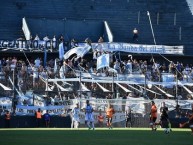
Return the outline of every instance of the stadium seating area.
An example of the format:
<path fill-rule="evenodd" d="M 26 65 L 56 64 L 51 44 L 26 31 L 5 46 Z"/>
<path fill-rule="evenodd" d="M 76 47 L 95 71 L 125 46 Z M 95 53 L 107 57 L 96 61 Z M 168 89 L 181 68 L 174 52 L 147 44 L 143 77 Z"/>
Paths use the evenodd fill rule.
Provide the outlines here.
<path fill-rule="evenodd" d="M 158 0 L 124 0 L 120 1 L 116 0 L 104 0 L 106 1 L 98 0 L 66 0 L 68 1 L 58 0 L 57 2 L 50 0 L 36 0 L 32 1 L 16 0 L 8 0 L 1 3 L 0 7 L 1 11 L 0 24 L 0 39 L 15 39 L 19 38 L 23 36 L 22 27 L 22 17 L 30 18 L 39 19 L 38 21 L 43 19 L 47 21 L 51 19 L 56 21 L 67 20 L 74 20 L 79 21 L 79 25 L 81 25 L 81 21 L 88 21 L 92 25 L 91 20 L 98 24 L 105 20 L 108 22 L 112 32 L 114 36 L 114 41 L 119 42 L 132 42 L 132 30 L 136 27 L 139 31 L 139 43 L 144 44 L 154 44 L 149 19 L 147 15 L 147 11 L 151 12 L 150 13 L 152 24 L 154 29 L 155 37 L 157 44 L 172 45 L 184 45 L 186 55 L 193 55 L 192 47 L 193 39 L 191 31 L 192 31 L 193 25 L 191 9 L 191 4 L 186 0 L 172 0 L 168 1 Z M 49 25 L 47 25 L 47 30 L 54 31 L 60 31 L 62 27 L 61 25 L 58 29 L 57 25 L 56 25 L 49 21 Z M 76 33 L 76 39 L 83 39 L 84 36 L 90 32 L 89 28 L 88 30 L 82 31 Z M 69 29 L 74 33 L 70 25 L 68 25 Z M 97 39 L 93 37 L 94 41 Z M 73 34 L 67 34 L 71 36 Z M 99 35 L 100 31 L 99 33 L 95 35 Z M 41 30 L 38 31 L 41 33 Z"/>

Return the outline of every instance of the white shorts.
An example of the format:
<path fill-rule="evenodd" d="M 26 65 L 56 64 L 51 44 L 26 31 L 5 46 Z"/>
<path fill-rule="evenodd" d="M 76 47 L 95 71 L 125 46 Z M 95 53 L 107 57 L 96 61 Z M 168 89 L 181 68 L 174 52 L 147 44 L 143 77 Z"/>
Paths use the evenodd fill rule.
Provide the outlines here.
<path fill-rule="evenodd" d="M 79 117 L 72 117 L 72 121 L 79 122 L 80 122 L 80 121 Z"/>
<path fill-rule="evenodd" d="M 93 122 L 94 120 L 93 114 L 91 113 L 87 114 L 85 114 L 85 121 Z"/>

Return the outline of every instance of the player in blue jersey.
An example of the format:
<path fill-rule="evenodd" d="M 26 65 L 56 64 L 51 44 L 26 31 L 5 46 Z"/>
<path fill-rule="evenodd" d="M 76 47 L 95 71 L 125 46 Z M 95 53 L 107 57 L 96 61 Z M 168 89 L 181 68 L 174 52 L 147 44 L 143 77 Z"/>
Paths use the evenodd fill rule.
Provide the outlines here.
<path fill-rule="evenodd" d="M 93 129 L 94 130 L 95 129 L 94 125 L 94 121 L 93 112 L 94 111 L 92 107 L 89 102 L 89 100 L 86 101 L 85 114 L 85 122 L 87 125 L 89 129 Z"/>
<path fill-rule="evenodd" d="M 79 126 L 80 119 L 79 118 L 80 111 L 79 104 L 77 103 L 75 108 L 73 109 L 71 113 L 72 113 L 72 119 L 71 128 L 78 128 Z"/>

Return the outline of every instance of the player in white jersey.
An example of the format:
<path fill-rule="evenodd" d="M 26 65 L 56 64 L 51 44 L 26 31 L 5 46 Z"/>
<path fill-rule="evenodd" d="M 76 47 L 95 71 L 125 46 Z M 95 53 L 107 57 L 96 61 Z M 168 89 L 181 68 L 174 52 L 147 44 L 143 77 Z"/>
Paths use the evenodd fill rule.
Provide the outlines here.
<path fill-rule="evenodd" d="M 89 100 L 86 101 L 85 114 L 85 122 L 90 130 L 92 128 L 94 130 L 95 129 L 94 124 L 93 109 L 91 105 L 89 104 Z M 91 126 L 92 124 L 92 127 Z"/>
<path fill-rule="evenodd" d="M 72 117 L 71 128 L 74 128 L 72 127 L 77 128 L 78 128 L 80 120 L 79 117 L 80 112 L 79 105 L 77 102 L 76 106 L 72 111 Z"/>

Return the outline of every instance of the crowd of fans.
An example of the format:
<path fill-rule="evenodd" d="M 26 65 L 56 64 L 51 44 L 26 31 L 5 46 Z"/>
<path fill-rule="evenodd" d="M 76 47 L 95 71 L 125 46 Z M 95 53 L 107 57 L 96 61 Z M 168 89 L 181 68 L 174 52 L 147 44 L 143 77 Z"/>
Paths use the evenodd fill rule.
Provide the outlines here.
<path fill-rule="evenodd" d="M 62 65 L 58 59 L 57 64 L 57 69 L 54 69 L 55 63 L 55 59 L 50 59 L 47 63 L 46 67 L 43 66 L 42 58 L 37 58 L 34 60 L 30 60 L 30 63 L 26 61 L 21 59 L 17 59 L 17 57 L 10 57 L 6 58 L 1 58 L 0 63 L 1 78 L 3 75 L 7 83 L 8 78 L 12 76 L 14 70 L 15 75 L 18 80 L 16 81 L 24 81 L 21 83 L 29 82 L 30 78 L 34 79 L 31 87 L 30 84 L 25 85 L 26 89 L 31 89 L 29 88 L 37 89 L 40 85 L 41 81 L 40 76 L 45 79 L 50 78 L 63 78 L 76 77 L 75 70 L 80 70 L 91 73 L 95 74 L 98 76 L 112 76 L 112 73 L 106 68 L 100 70 L 96 70 L 96 60 L 88 60 L 85 58 L 80 58 L 76 59 L 76 57 L 63 61 Z M 161 73 L 173 73 L 174 75 L 178 74 L 178 79 L 185 81 L 192 80 L 193 76 L 193 69 L 191 63 L 189 66 L 188 64 L 184 66 L 183 64 L 178 62 L 175 65 L 174 62 L 170 62 L 168 66 L 165 64 L 160 64 L 157 62 L 148 62 L 148 60 L 140 60 L 134 59 L 130 56 L 127 60 L 112 59 L 110 66 L 116 70 L 119 74 L 128 75 L 133 73 L 136 74 L 144 74 L 148 80 L 152 81 L 157 82 L 161 81 Z M 92 90 L 96 89 L 97 85 L 92 84 L 87 86 Z M 111 84 L 105 84 L 105 87 L 111 88 Z M 16 82 L 19 83 L 21 82 Z"/>
<path fill-rule="evenodd" d="M 144 60 L 136 59 L 131 55 L 121 57 L 120 53 L 105 52 L 97 49 L 93 49 L 93 51 L 88 55 L 93 55 L 93 59 L 90 59 L 90 56 L 86 56 L 82 58 L 75 55 L 66 60 L 62 60 L 57 58 L 48 60 L 47 63 L 43 62 L 43 58 L 39 57 L 29 60 L 28 58 L 22 59 L 15 57 L 6 57 L 0 58 L 0 78 L 4 84 L 11 87 L 9 81 L 9 77 L 13 79 L 13 77 L 16 78 L 14 82 L 18 88 L 23 91 L 26 91 L 30 89 L 35 90 L 39 90 L 43 89 L 45 91 L 46 86 L 44 81 L 48 78 L 72 78 L 77 77 L 77 70 L 94 74 L 95 76 L 110 77 L 120 75 L 128 76 L 130 74 L 144 74 L 146 79 L 149 81 L 158 82 L 162 81 L 162 73 L 168 73 L 172 74 L 180 80 L 186 82 L 192 82 L 193 78 L 193 68 L 192 64 L 184 64 L 181 62 L 174 62 L 166 60 L 164 64 L 157 61 L 153 58 Z M 104 98 L 113 98 L 117 97 L 113 94 L 119 92 L 119 97 L 126 98 L 127 96 L 138 97 L 145 95 L 134 91 L 128 94 L 116 86 L 112 89 L 112 84 L 101 84 L 106 88 L 113 91 L 110 93 L 103 93 L 100 89 L 97 84 L 93 83 L 84 83 L 87 88 L 92 92 L 91 94 L 87 93 L 85 96 L 89 94 L 91 97 Z M 115 74 L 109 71 L 107 67 L 99 70 L 96 69 L 96 61 L 98 57 L 105 53 L 110 53 L 110 67 L 115 69 L 118 72 Z M 62 100 L 72 98 L 80 97 L 85 93 L 75 92 L 72 93 L 68 92 L 60 92 L 60 95 L 52 94 L 51 95 L 53 99 L 55 95 L 55 99 Z M 187 93 L 179 86 L 179 93 L 182 97 L 179 99 L 192 99 L 191 95 Z M 78 90 L 81 86 L 76 82 L 72 82 L 73 86 L 72 90 Z M 175 85 L 172 90 L 168 89 L 165 89 L 166 92 L 171 91 L 175 97 L 176 89 Z M 154 94 L 148 93 L 149 98 L 153 98 L 156 96 Z M 73 38 L 72 43 L 73 47 L 78 46 Z M 103 38 L 99 37 L 98 43 L 103 43 Z M 164 94 L 158 97 L 167 98 Z M 92 43 L 87 40 L 86 43 Z M 59 84 L 63 86 L 66 84 Z M 192 90 L 191 87 L 188 89 Z"/>

